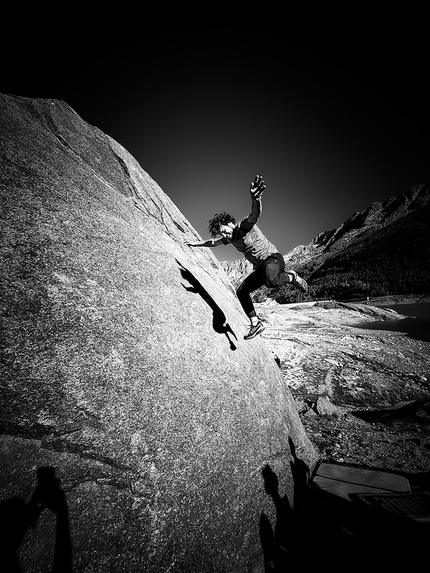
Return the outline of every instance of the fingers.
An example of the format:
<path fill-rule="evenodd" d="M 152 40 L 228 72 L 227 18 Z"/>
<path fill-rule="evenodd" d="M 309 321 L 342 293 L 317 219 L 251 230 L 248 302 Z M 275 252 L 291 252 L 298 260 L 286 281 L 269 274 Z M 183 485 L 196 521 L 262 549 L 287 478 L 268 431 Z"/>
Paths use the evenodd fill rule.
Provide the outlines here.
<path fill-rule="evenodd" d="M 263 177 L 259 175 L 256 175 L 253 185 L 253 187 L 258 189 L 259 190 L 264 190 L 266 187 Z"/>
<path fill-rule="evenodd" d="M 264 191 L 264 189 L 261 189 L 263 190 L 253 192 L 252 194 L 253 198 L 258 199 L 261 197 Z"/>
<path fill-rule="evenodd" d="M 252 197 L 256 199 L 260 198 L 264 191 L 266 187 L 266 185 L 264 181 L 262 176 L 258 175 L 257 174 L 253 183 L 251 183 L 250 190 Z"/>
<path fill-rule="evenodd" d="M 255 188 L 260 186 L 258 185 L 264 184 L 264 180 L 263 180 L 262 176 L 258 175 L 257 174 L 253 182 L 251 184 L 251 188 Z"/>

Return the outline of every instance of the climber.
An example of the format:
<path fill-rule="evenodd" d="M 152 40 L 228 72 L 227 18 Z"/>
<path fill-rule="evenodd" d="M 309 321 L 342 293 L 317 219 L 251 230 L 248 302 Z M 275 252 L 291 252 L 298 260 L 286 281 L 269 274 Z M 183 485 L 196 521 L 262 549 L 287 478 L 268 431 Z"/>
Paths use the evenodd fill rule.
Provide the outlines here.
<path fill-rule="evenodd" d="M 232 244 L 238 251 L 244 254 L 245 258 L 253 264 L 253 271 L 246 277 L 237 290 L 237 295 L 244 311 L 250 319 L 250 331 L 243 337 L 247 340 L 252 338 L 264 331 L 264 326 L 257 315 L 250 294 L 257 289 L 264 285 L 270 288 L 274 288 L 287 284 L 291 284 L 305 292 L 308 288 L 306 281 L 293 270 L 285 271 L 285 263 L 283 257 L 272 243 L 268 241 L 256 224 L 262 212 L 262 202 L 261 197 L 266 187 L 264 179 L 258 174 L 250 186 L 250 193 L 252 201 L 251 215 L 242 219 L 236 224 L 234 217 L 224 212 L 216 215 L 209 221 L 208 230 L 213 238 L 202 242 L 186 243 L 191 247 L 216 247 L 222 245 Z M 221 238 L 214 238 L 220 234 Z"/>

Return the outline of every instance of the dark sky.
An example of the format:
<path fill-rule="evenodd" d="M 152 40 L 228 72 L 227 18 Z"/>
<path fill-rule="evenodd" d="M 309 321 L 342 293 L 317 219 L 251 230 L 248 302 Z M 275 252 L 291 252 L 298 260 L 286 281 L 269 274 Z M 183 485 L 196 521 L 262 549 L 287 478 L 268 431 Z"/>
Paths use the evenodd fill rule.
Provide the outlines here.
<path fill-rule="evenodd" d="M 290 41 L 289 33 L 295 25 L 280 26 L 275 13 L 262 30 L 256 20 L 251 28 L 243 24 L 207 24 L 166 29 L 163 19 L 154 21 L 129 14 L 99 29 L 72 12 L 59 23 L 33 25 L 32 14 L 14 15 L 10 21 L 19 31 L 18 51 L 2 40 L 3 55 L 0 92 L 31 97 L 64 99 L 81 117 L 121 143 L 162 188 L 201 235 L 207 237 L 207 221 L 215 212 L 226 211 L 239 218 L 250 213 L 249 183 L 257 173 L 263 175 L 267 184 L 260 227 L 283 255 L 299 244 L 306 244 L 319 233 L 338 226 L 354 212 L 407 190 L 411 186 L 430 181 L 430 124 L 428 78 L 429 47 L 408 38 L 399 26 L 382 38 L 378 33 L 370 39 L 365 30 L 348 39 L 348 29 L 340 41 L 302 37 L 300 42 Z M 220 247 L 214 252 L 220 260 L 233 260 L 241 256 L 231 247 Z"/>

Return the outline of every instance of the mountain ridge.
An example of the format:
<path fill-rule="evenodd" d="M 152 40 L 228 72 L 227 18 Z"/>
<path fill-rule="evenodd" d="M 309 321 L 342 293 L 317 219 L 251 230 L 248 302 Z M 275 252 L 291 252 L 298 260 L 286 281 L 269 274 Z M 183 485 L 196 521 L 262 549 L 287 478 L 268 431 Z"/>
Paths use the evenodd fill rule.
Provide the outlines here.
<path fill-rule="evenodd" d="M 375 202 L 361 211 L 357 211 L 338 227 L 321 233 L 314 237 L 306 247 L 322 248 L 326 250 L 330 248 L 338 241 L 344 237 L 349 233 L 353 236 L 357 237 L 367 230 L 376 227 L 387 226 L 416 209 L 423 207 L 430 199 L 430 184 L 426 183 L 413 186 L 404 193 L 398 196 L 392 196 L 383 202 Z M 291 255 L 296 253 L 300 245 L 285 255 L 287 260 L 291 260 Z"/>

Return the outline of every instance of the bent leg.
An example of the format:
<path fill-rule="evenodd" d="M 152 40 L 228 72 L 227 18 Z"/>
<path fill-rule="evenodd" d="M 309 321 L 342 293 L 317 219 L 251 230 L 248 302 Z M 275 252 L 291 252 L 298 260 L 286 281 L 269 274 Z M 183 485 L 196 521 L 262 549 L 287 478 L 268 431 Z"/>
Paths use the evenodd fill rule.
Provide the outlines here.
<path fill-rule="evenodd" d="M 264 265 L 265 267 L 265 283 L 267 287 L 272 288 L 281 286 L 286 284 L 290 284 L 304 292 L 307 292 L 308 286 L 305 280 L 294 271 L 285 271 L 285 262 L 281 254 L 275 254 L 268 258 Z"/>
<path fill-rule="evenodd" d="M 268 288 L 272 288 L 281 286 L 292 282 L 293 278 L 289 273 L 285 272 L 285 263 L 283 258 L 281 254 L 271 255 L 264 264 L 265 278 L 265 284 Z"/>

